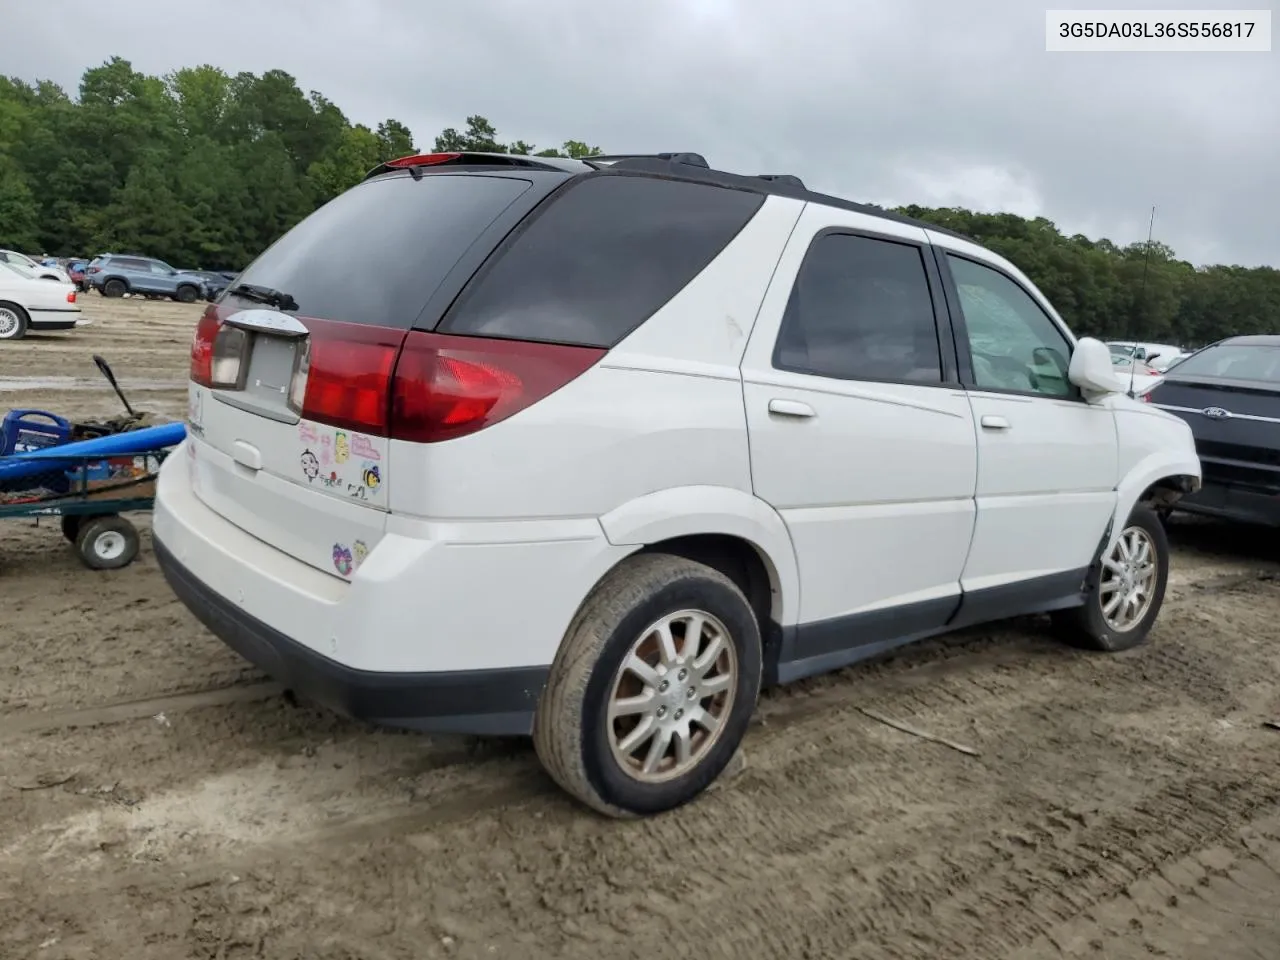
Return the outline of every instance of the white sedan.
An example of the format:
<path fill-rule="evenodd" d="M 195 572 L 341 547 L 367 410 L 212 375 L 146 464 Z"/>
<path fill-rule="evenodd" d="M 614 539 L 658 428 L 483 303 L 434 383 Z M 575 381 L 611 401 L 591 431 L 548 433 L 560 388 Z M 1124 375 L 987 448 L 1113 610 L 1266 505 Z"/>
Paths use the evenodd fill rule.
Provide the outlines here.
<path fill-rule="evenodd" d="M 81 324 L 76 288 L 70 282 L 52 281 L 38 276 L 29 268 L 5 261 L 0 263 L 0 341 L 21 339 L 29 331 L 46 331 L 71 329 Z"/>
<path fill-rule="evenodd" d="M 69 274 L 62 267 L 43 264 L 23 254 L 10 250 L 0 250 L 0 262 L 30 269 L 38 278 L 63 282 L 71 282 Z"/>
<path fill-rule="evenodd" d="M 1117 355 L 1113 353 L 1111 358 L 1115 371 L 1126 383 L 1126 388 L 1125 392 L 1129 392 L 1128 383 L 1132 382 L 1132 392 L 1135 397 L 1142 397 L 1163 381 L 1163 374 L 1143 360 L 1135 360 L 1130 357 Z"/>

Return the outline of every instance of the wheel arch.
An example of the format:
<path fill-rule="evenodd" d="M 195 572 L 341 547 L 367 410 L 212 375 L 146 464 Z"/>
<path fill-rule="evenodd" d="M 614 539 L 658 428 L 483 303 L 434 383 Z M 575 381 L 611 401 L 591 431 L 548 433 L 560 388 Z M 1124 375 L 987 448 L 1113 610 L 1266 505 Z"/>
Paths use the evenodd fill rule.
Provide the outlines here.
<path fill-rule="evenodd" d="M 789 532 L 777 511 L 754 495 L 734 488 L 708 487 L 684 487 L 661 491 L 632 500 L 599 518 L 607 539 L 614 545 L 636 547 L 635 553 L 668 553 L 706 564 L 725 574 L 741 588 L 757 614 L 766 648 L 779 644 L 783 630 L 798 620 L 800 589 L 798 565 Z"/>
<path fill-rule="evenodd" d="M 1106 546 L 1112 546 L 1123 530 L 1125 521 L 1138 504 L 1146 504 L 1156 509 L 1171 507 L 1183 496 L 1199 489 L 1201 482 L 1201 464 L 1194 452 L 1169 451 L 1165 450 L 1150 454 L 1133 467 L 1117 487 L 1117 498 L 1111 533 Z"/>

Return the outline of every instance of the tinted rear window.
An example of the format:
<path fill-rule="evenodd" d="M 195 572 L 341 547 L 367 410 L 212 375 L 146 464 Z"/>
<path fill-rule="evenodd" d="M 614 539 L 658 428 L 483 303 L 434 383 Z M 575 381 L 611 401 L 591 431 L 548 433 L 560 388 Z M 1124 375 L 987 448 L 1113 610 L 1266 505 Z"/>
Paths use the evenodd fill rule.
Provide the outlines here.
<path fill-rule="evenodd" d="M 1223 344 L 1208 348 L 1178 363 L 1170 374 L 1178 376 L 1188 376 L 1230 380 L 1254 381 L 1280 385 L 1280 347 L 1238 344 Z"/>
<path fill-rule="evenodd" d="M 466 250 L 495 218 L 532 185 L 524 179 L 436 174 L 417 180 L 404 176 L 372 180 L 338 196 L 297 225 L 250 265 L 237 282 L 270 287 L 291 295 L 298 305 L 297 316 L 407 328 L 416 320 L 427 299 Z"/>
<path fill-rule="evenodd" d="M 624 175 L 600 175 L 584 178 L 554 198 L 502 247 L 441 324 L 440 331 L 605 347 L 612 347 L 684 288 L 735 236 L 763 204 L 763 195 L 694 183 Z"/>

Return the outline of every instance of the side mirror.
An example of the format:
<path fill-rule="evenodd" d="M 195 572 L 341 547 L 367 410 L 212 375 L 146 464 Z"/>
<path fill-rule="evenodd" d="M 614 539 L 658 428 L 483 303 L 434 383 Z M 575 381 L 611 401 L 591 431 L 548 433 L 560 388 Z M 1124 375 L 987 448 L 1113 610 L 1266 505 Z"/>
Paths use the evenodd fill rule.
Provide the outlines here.
<path fill-rule="evenodd" d="M 1079 340 L 1072 355 L 1068 372 L 1068 380 L 1087 394 L 1100 395 L 1125 392 L 1126 380 L 1116 374 L 1109 348 L 1099 340 L 1087 337 Z"/>
<path fill-rule="evenodd" d="M 1157 352 L 1148 355 L 1145 359 L 1148 364 L 1150 364 L 1161 356 L 1163 355 Z"/>

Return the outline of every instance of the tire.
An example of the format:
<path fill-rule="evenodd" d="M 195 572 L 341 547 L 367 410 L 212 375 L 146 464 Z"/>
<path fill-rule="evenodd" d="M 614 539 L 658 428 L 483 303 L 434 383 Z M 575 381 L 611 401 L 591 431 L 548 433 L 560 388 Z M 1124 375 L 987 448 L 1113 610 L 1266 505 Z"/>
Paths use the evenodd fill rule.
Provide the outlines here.
<path fill-rule="evenodd" d="M 104 282 L 101 289 L 102 295 L 109 298 L 117 298 L 121 297 L 128 292 L 128 287 L 125 281 L 116 278 L 112 278 Z"/>
<path fill-rule="evenodd" d="M 77 535 L 76 548 L 83 562 L 91 569 L 102 570 L 122 568 L 133 562 L 139 551 L 140 542 L 137 530 L 129 521 L 116 515 L 107 515 L 84 520 Z"/>
<path fill-rule="evenodd" d="M 66 540 L 72 543 L 76 543 L 80 529 L 82 525 L 83 517 L 79 515 L 63 515 L 60 519 L 60 526 L 62 534 Z"/>
<path fill-rule="evenodd" d="M 193 303 L 199 298 L 199 291 L 194 287 L 188 284 L 185 284 L 178 287 L 175 296 L 176 300 L 183 303 Z"/>
<path fill-rule="evenodd" d="M 10 302 L 0 301 L 0 340 L 19 340 L 25 337 L 29 324 L 29 316 L 21 306 Z"/>
<path fill-rule="evenodd" d="M 645 816 L 676 808 L 694 799 L 713 783 L 735 756 L 758 700 L 762 665 L 760 629 L 746 596 L 724 574 L 703 564 L 665 554 L 642 554 L 624 560 L 593 589 L 570 624 L 538 706 L 534 723 L 534 745 L 544 768 L 565 791 L 602 814 L 620 818 Z M 676 619 L 667 632 L 681 661 L 650 666 L 652 685 L 622 667 L 634 649 L 645 662 L 661 661 L 656 626 L 682 614 L 703 618 L 698 644 L 707 663 L 699 664 L 682 643 L 686 620 Z M 671 767 L 646 773 L 640 768 L 665 729 L 681 729 L 691 752 L 683 772 L 674 753 L 678 741 L 670 739 L 660 762 Z M 654 711 L 609 719 L 609 707 L 616 694 L 638 697 L 649 690 Z M 629 758 L 617 740 L 647 722 L 659 731 L 636 741 Z M 719 717 L 714 735 L 696 719 L 683 719 L 684 710 Z M 706 670 L 713 692 L 698 696 L 700 671 Z M 709 652 L 717 633 L 723 638 L 718 655 Z M 672 679 L 658 692 L 663 675 Z"/>
<path fill-rule="evenodd" d="M 1165 528 L 1154 510 L 1140 504 L 1132 512 L 1110 554 L 1091 566 L 1086 582 L 1086 601 L 1083 606 L 1055 614 L 1055 623 L 1065 641 L 1079 648 L 1107 652 L 1118 652 L 1136 647 L 1146 640 L 1161 609 L 1168 580 L 1169 550 Z M 1108 562 L 1126 563 L 1121 554 L 1121 544 L 1144 543 L 1154 556 L 1151 565 L 1151 579 L 1145 595 L 1148 599 L 1141 615 L 1128 624 L 1115 622 L 1116 614 L 1109 621 L 1103 606 L 1115 594 L 1107 587 L 1118 575 L 1108 567 Z"/>

